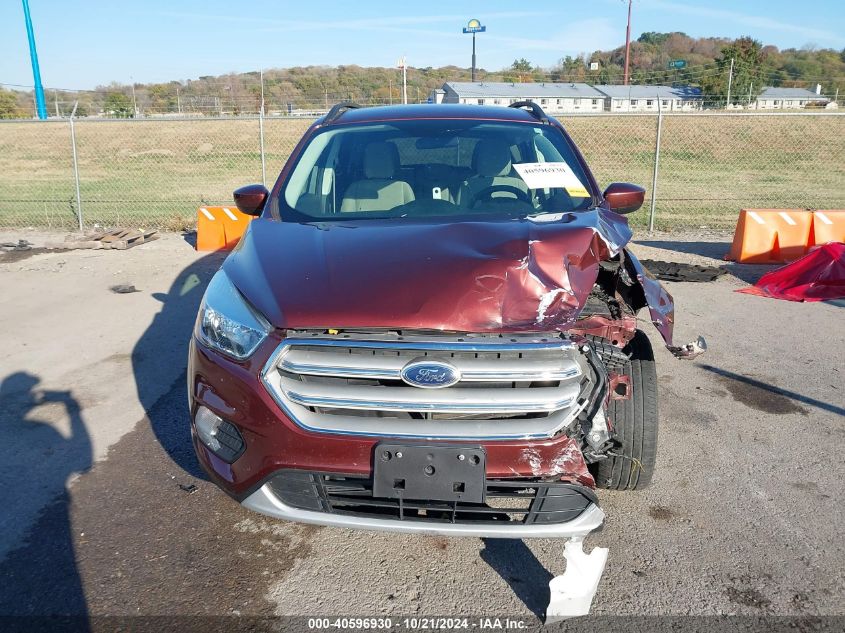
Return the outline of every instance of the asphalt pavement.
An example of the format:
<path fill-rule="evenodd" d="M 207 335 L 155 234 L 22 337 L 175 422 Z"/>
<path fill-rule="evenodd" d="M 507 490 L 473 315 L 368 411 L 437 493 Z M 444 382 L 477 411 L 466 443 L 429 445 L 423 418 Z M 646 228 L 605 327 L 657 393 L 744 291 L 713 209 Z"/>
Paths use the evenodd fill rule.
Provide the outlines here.
<path fill-rule="evenodd" d="M 172 235 L 126 252 L 40 252 L 0 257 L 0 284 L 5 289 L 0 321 L 0 427 L 8 444 L 0 465 L 0 615 L 163 616 L 382 616 L 394 618 L 445 615 L 513 617 L 532 625 L 540 621 L 548 599 L 548 580 L 564 571 L 563 542 L 405 536 L 288 524 L 247 512 L 208 482 L 196 463 L 189 441 L 184 372 L 187 341 L 201 293 L 222 257 L 197 254 L 182 237 Z M 597 616 L 745 616 L 749 619 L 791 617 L 821 628 L 842 624 L 829 616 L 845 616 L 845 546 L 842 539 L 845 430 L 845 303 L 800 304 L 735 293 L 767 268 L 731 266 L 728 274 L 713 282 L 666 284 L 676 299 L 676 341 L 706 337 L 710 350 L 694 362 L 674 359 L 649 323 L 641 324 L 655 345 L 660 389 L 660 433 L 657 469 L 652 487 L 640 492 L 599 492 L 607 523 L 585 545 L 609 547 L 609 560 L 591 610 Z M 719 265 L 725 236 L 656 236 L 643 239 L 633 248 L 641 257 Z M 118 295 L 109 288 L 116 284 L 133 284 L 139 292 Z M 36 241 L 44 237 L 14 232 L 1 237 Z"/>

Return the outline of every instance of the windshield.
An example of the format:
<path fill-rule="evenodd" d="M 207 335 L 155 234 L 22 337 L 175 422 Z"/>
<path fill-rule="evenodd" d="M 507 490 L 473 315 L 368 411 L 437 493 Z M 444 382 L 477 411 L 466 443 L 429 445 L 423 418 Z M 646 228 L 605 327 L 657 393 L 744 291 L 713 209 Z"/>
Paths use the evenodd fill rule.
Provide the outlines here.
<path fill-rule="evenodd" d="M 590 207 L 592 199 L 588 181 L 563 134 L 552 126 L 526 123 L 470 120 L 409 120 L 346 126 L 331 126 L 317 133 L 306 146 L 283 188 L 280 198 L 280 214 L 283 220 L 297 222 L 382 218 L 444 217 L 451 218 L 493 213 L 519 217 L 584 210 Z"/>

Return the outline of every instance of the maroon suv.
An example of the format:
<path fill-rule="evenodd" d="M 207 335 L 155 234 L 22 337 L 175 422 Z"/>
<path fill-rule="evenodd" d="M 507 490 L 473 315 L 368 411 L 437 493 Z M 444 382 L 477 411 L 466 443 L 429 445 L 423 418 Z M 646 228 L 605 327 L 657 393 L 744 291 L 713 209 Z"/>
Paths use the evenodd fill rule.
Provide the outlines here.
<path fill-rule="evenodd" d="M 258 216 L 208 286 L 196 323 L 188 373 L 193 439 L 200 462 L 218 486 L 249 508 L 274 517 L 310 523 L 409 532 L 510 537 L 583 535 L 602 524 L 594 488 L 635 489 L 649 484 L 656 457 L 657 388 L 652 347 L 637 326 L 637 312 L 644 307 L 675 356 L 693 356 L 697 347 L 671 347 L 673 299 L 624 247 L 632 235 L 624 215 L 641 207 L 645 190 L 631 184 L 613 184 L 603 193 L 564 128 L 534 104 L 525 102 L 508 107 L 433 105 L 366 108 L 341 103 L 311 127 L 294 150 L 271 192 L 256 184 L 234 192 L 239 210 Z"/>

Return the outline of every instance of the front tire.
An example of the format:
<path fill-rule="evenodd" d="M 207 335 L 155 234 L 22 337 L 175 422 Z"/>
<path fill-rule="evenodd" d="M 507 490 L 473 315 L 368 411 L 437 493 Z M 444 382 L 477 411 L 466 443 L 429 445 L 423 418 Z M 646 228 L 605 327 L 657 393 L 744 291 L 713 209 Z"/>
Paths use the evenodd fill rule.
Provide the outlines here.
<path fill-rule="evenodd" d="M 631 394 L 628 400 L 610 400 L 608 407 L 608 417 L 612 422 L 616 436 L 622 445 L 613 452 L 618 454 L 597 462 L 595 472 L 596 483 L 598 487 L 616 490 L 633 490 L 646 488 L 651 481 L 656 459 L 658 428 L 657 381 L 653 350 L 648 337 L 639 329 L 624 351 L 630 355 L 630 362 L 626 364 L 621 373 L 630 377 Z"/>

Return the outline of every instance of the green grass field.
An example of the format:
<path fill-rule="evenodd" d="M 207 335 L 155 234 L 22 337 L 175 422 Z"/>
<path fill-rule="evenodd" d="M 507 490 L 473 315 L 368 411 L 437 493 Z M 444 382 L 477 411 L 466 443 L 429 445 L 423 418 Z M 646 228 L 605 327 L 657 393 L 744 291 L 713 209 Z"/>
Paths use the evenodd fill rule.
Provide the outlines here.
<path fill-rule="evenodd" d="M 692 227 L 728 228 L 734 225 L 739 208 L 845 208 L 845 116 L 668 116 L 664 117 L 657 187 L 656 228 L 665 229 Z M 258 119 L 202 120 L 77 121 L 76 132 L 84 224 L 125 225 L 149 228 L 178 229 L 192 225 L 199 204 L 230 204 L 232 190 L 243 184 L 262 181 Z M 68 122 L 0 122 L 0 227 L 75 227 L 76 202 Z M 563 117 L 563 121 L 587 159 L 602 187 L 618 179 L 645 185 L 650 201 L 656 137 L 656 118 L 639 116 Z M 272 182 L 311 120 L 266 119 L 265 130 L 267 181 Z M 647 224 L 649 202 L 631 218 L 636 226 Z"/>

